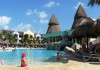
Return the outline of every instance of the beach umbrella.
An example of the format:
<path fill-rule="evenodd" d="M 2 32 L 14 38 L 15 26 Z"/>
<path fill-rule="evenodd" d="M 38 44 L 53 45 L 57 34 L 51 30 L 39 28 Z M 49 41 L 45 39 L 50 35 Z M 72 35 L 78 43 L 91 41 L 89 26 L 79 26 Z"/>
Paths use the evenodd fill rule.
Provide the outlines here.
<path fill-rule="evenodd" d="M 97 36 L 100 36 L 100 16 L 95 22 L 92 28 L 93 28 L 94 31 Z"/>
<path fill-rule="evenodd" d="M 80 25 L 79 23 L 78 27 L 73 30 L 72 37 L 76 38 L 89 37 L 95 37 L 96 35 L 92 27 L 93 27 L 94 21 L 90 18 L 89 17 L 85 17 L 82 21 L 81 19 Z M 79 21 L 80 21 L 80 20 L 79 19 Z"/>
<path fill-rule="evenodd" d="M 87 42 L 87 49 L 88 47 L 88 38 L 92 37 L 96 37 L 96 34 L 93 28 L 92 28 L 94 24 L 94 20 L 90 19 L 92 18 L 86 17 L 85 17 L 78 26 L 79 27 L 75 28 L 72 34 L 72 37 L 79 39 L 86 38 L 87 39 L 86 44 Z"/>

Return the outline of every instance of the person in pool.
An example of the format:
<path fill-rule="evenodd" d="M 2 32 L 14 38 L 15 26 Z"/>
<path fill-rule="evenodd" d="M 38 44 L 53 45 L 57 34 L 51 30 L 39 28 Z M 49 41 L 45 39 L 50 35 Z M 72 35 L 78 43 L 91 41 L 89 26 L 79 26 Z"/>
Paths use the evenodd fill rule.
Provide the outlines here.
<path fill-rule="evenodd" d="M 56 60 L 59 61 L 61 56 L 60 52 L 58 51 L 56 55 Z"/>
<path fill-rule="evenodd" d="M 28 64 L 25 58 L 26 58 L 26 53 L 23 52 L 22 54 L 21 61 L 21 67 L 27 67 Z"/>

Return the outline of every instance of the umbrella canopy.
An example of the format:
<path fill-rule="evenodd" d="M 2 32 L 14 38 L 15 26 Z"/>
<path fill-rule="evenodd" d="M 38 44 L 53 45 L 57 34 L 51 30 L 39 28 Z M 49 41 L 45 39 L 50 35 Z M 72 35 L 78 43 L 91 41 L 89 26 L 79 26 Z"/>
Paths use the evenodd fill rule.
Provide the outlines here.
<path fill-rule="evenodd" d="M 96 35 L 99 36 L 100 36 L 100 16 L 95 22 L 92 28 L 93 28 Z"/>
<path fill-rule="evenodd" d="M 75 28 L 72 34 L 72 37 L 78 38 L 83 37 L 95 37 L 95 33 L 92 28 L 92 27 L 94 23 L 94 22 L 91 18 L 87 17 L 83 17 L 84 19 L 83 18 L 77 28 Z M 77 20 L 80 21 L 80 20 L 81 19 Z"/>
<path fill-rule="evenodd" d="M 78 8 L 74 17 L 74 21 L 71 29 L 73 29 L 77 28 L 81 21 L 81 20 L 85 19 L 82 17 L 87 17 L 87 15 L 84 9 L 81 4 L 80 4 Z"/>

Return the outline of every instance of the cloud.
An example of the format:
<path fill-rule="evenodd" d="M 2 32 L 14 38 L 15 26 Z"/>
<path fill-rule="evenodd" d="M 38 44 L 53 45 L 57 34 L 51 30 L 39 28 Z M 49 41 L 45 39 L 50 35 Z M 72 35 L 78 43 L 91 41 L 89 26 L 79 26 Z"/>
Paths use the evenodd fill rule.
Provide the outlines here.
<path fill-rule="evenodd" d="M 11 22 L 11 17 L 5 16 L 1 16 L 0 19 L 0 24 L 3 25 L 9 24 L 10 20 Z"/>
<path fill-rule="evenodd" d="M 8 23 L 9 24 L 11 20 L 11 17 L 5 16 L 0 16 L 0 29 L 9 29 Z"/>
<path fill-rule="evenodd" d="M 41 11 L 39 12 L 38 13 L 39 17 L 42 18 L 46 18 L 48 16 L 45 11 Z"/>
<path fill-rule="evenodd" d="M 7 25 L 0 25 L 0 29 L 4 29 L 8 30 L 9 28 L 9 26 Z"/>
<path fill-rule="evenodd" d="M 94 21 L 97 21 L 95 20 L 97 19 L 93 18 Z"/>
<path fill-rule="evenodd" d="M 5 24 L 4 29 L 8 30 L 9 28 L 10 27 L 6 25 Z"/>
<path fill-rule="evenodd" d="M 48 19 L 47 21 L 46 19 L 48 15 L 45 11 L 41 10 L 43 11 L 39 11 L 36 9 L 35 8 L 33 12 L 30 8 L 27 13 L 27 15 L 31 16 L 29 15 L 35 16 L 37 16 L 33 18 L 35 19 L 32 19 L 32 22 L 35 23 L 39 23 L 43 24 L 48 23 Z M 17 29 L 23 30 L 25 27 L 22 22 L 21 24 L 17 26 L 20 27 Z M 58 4 L 59 6 L 59 3 Z"/>
<path fill-rule="evenodd" d="M 78 2 L 76 6 L 73 8 L 77 9 L 78 8 L 80 4 L 85 8 L 85 7 L 84 3 L 80 2 Z"/>
<path fill-rule="evenodd" d="M 31 10 L 33 9 L 28 9 L 26 13 L 27 16 L 32 16 L 33 14 L 37 14 L 37 12 L 38 14 L 37 9 Z"/>
<path fill-rule="evenodd" d="M 26 13 L 27 16 L 29 16 L 33 15 L 33 12 L 30 8 Z"/>
<path fill-rule="evenodd" d="M 53 1 L 50 2 L 46 4 L 45 3 L 45 7 L 49 7 L 48 8 L 55 6 L 59 6 L 61 4 L 57 2 L 57 3 Z"/>
<path fill-rule="evenodd" d="M 45 24 L 49 22 L 48 20 L 44 19 L 40 19 L 40 23 L 43 24 Z"/>
<path fill-rule="evenodd" d="M 18 31 L 24 31 L 31 28 L 31 24 L 24 24 L 23 22 L 19 24 L 15 29 Z"/>

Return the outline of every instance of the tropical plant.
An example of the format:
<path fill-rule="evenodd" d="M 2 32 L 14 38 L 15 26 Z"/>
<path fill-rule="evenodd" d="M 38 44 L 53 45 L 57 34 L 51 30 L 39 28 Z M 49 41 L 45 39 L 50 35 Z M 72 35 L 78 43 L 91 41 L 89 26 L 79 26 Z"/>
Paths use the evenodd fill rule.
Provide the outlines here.
<path fill-rule="evenodd" d="M 0 35 L 1 35 L 0 39 L 3 41 L 9 40 L 10 34 L 10 33 L 6 31 L 2 31 Z"/>
<path fill-rule="evenodd" d="M 100 0 L 90 0 L 88 4 L 88 6 L 94 6 L 96 3 L 96 5 L 100 5 Z"/>
<path fill-rule="evenodd" d="M 25 46 L 26 45 L 28 44 L 29 37 L 28 39 L 29 35 L 27 34 L 25 34 L 23 38 L 23 42 Z"/>
<path fill-rule="evenodd" d="M 45 38 L 43 38 L 41 42 L 42 44 L 43 42 L 43 44 L 47 42 L 47 39 Z"/>
<path fill-rule="evenodd" d="M 40 41 L 38 36 L 36 39 L 36 44 L 40 44 Z"/>
<path fill-rule="evenodd" d="M 17 43 L 18 38 L 17 40 L 17 34 L 13 34 L 15 35 L 10 35 L 9 42 L 13 44 L 16 43 Z"/>

